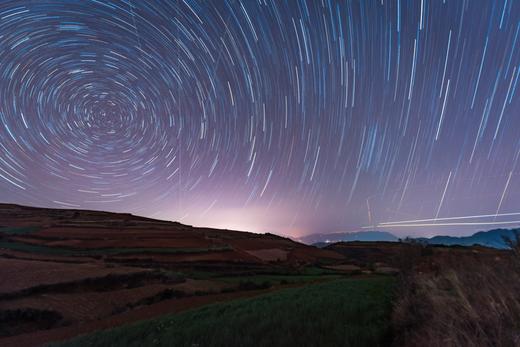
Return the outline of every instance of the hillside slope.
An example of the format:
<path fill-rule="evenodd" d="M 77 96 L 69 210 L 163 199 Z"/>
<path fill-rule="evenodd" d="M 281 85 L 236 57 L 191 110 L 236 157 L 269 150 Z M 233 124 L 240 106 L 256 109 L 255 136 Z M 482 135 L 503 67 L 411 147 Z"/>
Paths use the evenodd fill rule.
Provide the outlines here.
<path fill-rule="evenodd" d="M 6 204 L 0 204 L 0 247 L 8 250 L 42 254 L 52 253 L 56 256 L 103 256 L 119 262 L 140 262 L 145 261 L 176 263 L 202 262 L 207 263 L 235 263 L 262 264 L 272 262 L 280 262 L 297 264 L 310 263 L 323 259 L 341 259 L 336 253 L 301 244 L 292 240 L 271 234 L 263 234 L 207 228 L 199 228 L 175 222 L 163 221 L 125 214 L 95 211 L 37 208 Z"/>

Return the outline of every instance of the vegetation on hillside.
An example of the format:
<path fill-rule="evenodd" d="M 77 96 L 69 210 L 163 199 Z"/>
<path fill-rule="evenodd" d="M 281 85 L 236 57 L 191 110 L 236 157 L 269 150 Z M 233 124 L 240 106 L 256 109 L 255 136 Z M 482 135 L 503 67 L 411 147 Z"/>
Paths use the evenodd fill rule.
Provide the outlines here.
<path fill-rule="evenodd" d="M 394 346 L 520 346 L 520 246 L 517 240 L 509 243 L 512 247 L 510 252 L 494 258 L 483 258 L 475 254 L 446 254 L 443 258 L 437 257 L 434 270 L 423 272 L 416 268 L 403 271 L 398 298 L 394 303 L 393 320 L 395 336 Z M 421 260 L 417 248 L 422 247 L 417 245 L 413 251 L 410 246 L 409 259 L 412 264 L 420 264 Z"/>
<path fill-rule="evenodd" d="M 95 248 L 89 249 L 65 247 L 56 247 L 12 241 L 0 241 L 0 248 L 18 251 L 33 253 L 68 256 L 88 256 L 111 255 L 136 254 L 147 254 L 151 253 L 156 254 L 182 254 L 201 253 L 227 251 L 232 249 L 226 245 L 218 247 L 202 248 L 154 248 L 150 247 L 146 248 Z"/>

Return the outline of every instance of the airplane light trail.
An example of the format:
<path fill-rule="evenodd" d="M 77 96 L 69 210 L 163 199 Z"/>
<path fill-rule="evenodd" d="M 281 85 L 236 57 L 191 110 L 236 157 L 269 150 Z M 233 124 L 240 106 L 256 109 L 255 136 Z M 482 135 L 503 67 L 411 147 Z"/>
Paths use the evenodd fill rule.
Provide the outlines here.
<path fill-rule="evenodd" d="M 406 224 L 384 225 L 378 224 L 377 227 L 391 228 L 408 227 L 426 227 L 437 226 L 435 227 L 444 226 L 467 226 L 490 225 L 507 225 L 520 224 L 520 219 L 515 221 L 491 222 L 465 222 L 455 223 L 457 222 L 451 223 L 428 223 Z M 368 229 L 373 228 L 373 226 L 364 226 L 363 229 Z"/>
<path fill-rule="evenodd" d="M 402 221 L 386 222 L 378 223 L 379 226 L 398 225 L 405 223 L 416 223 L 434 221 L 458 220 L 465 219 L 489 218 L 499 217 L 514 216 L 520 215 L 520 212 L 512 212 L 514 213 L 491 214 L 476 215 L 466 216 L 451 217 L 437 218 L 424 219 L 406 220 Z M 435 225 L 440 225 L 439 223 Z M 494 224 L 496 223 L 491 223 Z"/>

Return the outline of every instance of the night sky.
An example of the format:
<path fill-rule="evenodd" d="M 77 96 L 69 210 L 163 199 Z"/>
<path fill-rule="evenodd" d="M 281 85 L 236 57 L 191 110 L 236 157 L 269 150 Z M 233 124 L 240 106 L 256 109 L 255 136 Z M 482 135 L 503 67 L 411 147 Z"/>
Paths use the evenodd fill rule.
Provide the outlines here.
<path fill-rule="evenodd" d="M 517 88 L 520 72 L 520 0 L 480 0 L 350 1 L 315 0 L 143 1 L 5 1 L 0 2 L 0 201 L 57 208 L 81 208 L 126 212 L 197 225 L 299 236 L 311 233 L 370 229 L 387 230 L 399 235 L 465 234 L 497 227 L 512 227 L 520 224 L 520 93 Z"/>

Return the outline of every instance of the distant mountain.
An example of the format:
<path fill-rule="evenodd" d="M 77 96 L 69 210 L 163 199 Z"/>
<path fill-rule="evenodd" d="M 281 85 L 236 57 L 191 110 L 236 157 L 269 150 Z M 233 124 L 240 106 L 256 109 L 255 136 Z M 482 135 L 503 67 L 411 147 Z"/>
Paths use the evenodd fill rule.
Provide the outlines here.
<path fill-rule="evenodd" d="M 478 232 L 470 236 L 461 237 L 445 236 L 437 236 L 430 238 L 418 238 L 417 240 L 431 244 L 448 245 L 456 245 L 467 246 L 478 245 L 502 249 L 508 248 L 508 246 L 504 240 L 504 238 L 514 239 L 516 232 L 520 231 L 520 229 L 494 229 L 494 230 Z"/>
<path fill-rule="evenodd" d="M 452 236 L 436 236 L 429 238 L 415 238 L 419 241 L 434 245 L 444 245 L 449 246 L 453 245 L 468 246 L 478 245 L 500 249 L 505 249 L 509 247 L 503 238 L 515 239 L 515 232 L 520 232 L 520 229 L 496 229 L 487 231 L 481 231 L 469 236 L 458 237 Z M 299 241 L 308 244 L 321 248 L 336 242 L 369 241 L 375 242 L 380 241 L 393 242 L 400 241 L 397 237 L 389 232 L 377 231 L 361 231 L 359 232 L 346 232 L 322 234 L 313 234 L 300 238 Z"/>
<path fill-rule="evenodd" d="M 323 234 L 314 234 L 302 237 L 298 240 L 307 244 L 315 244 L 324 243 L 324 244 L 343 241 L 347 242 L 354 241 L 380 241 L 395 242 L 399 239 L 394 235 L 388 232 L 378 231 L 360 231 L 358 232 L 343 232 Z"/>

